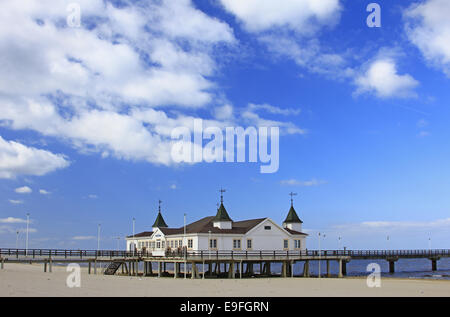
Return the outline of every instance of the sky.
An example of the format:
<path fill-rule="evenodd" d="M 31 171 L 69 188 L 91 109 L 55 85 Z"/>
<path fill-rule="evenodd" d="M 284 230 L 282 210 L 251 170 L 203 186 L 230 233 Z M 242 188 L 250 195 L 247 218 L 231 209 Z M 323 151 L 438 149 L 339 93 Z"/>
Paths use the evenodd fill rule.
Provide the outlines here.
<path fill-rule="evenodd" d="M 281 224 L 290 208 L 290 192 L 296 192 L 294 204 L 308 235 L 307 248 L 318 248 L 318 231 L 325 235 L 320 244 L 326 249 L 402 249 L 447 248 L 450 237 L 450 155 L 449 140 L 450 28 L 450 3 L 446 0 L 380 1 L 346 0 L 210 0 L 106 1 L 98 0 L 20 0 L 0 2 L 0 247 L 25 247 L 26 213 L 30 213 L 29 248 L 96 249 L 99 223 L 101 249 L 125 248 L 124 236 L 132 234 L 132 219 L 136 218 L 136 232 L 151 230 L 161 200 L 164 219 L 170 227 L 182 227 L 184 212 L 189 222 L 215 214 L 220 188 L 226 188 L 223 201 L 232 220 L 268 217 Z M 261 162 L 176 162 L 172 155 L 172 131 L 180 126 L 192 131 L 194 119 L 202 119 L 205 127 L 279 127 L 279 168 L 273 173 L 260 173 Z M 369 3 L 379 3 L 380 27 L 368 27 Z"/>

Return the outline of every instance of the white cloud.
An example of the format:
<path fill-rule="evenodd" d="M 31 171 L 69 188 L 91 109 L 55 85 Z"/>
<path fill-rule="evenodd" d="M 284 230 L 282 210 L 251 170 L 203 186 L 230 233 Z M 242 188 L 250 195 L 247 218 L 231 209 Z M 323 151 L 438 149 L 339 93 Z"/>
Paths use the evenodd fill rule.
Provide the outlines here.
<path fill-rule="evenodd" d="M 54 154 L 48 151 L 26 146 L 17 142 L 4 140 L 0 135 L 0 178 L 14 178 L 19 175 L 31 175 L 40 176 L 56 170 L 67 167 L 69 163 L 61 154 Z"/>
<path fill-rule="evenodd" d="M 174 190 L 177 189 L 177 185 L 176 184 L 172 184 L 171 186 L 170 184 L 170 188 Z"/>
<path fill-rule="evenodd" d="M 428 1 L 418 2 L 412 5 L 406 10 L 404 15 L 406 23 L 405 25 L 407 34 L 411 42 L 417 46 L 427 60 L 434 65 L 443 70 L 450 78 L 450 2 L 446 0 L 426 0 Z"/>
<path fill-rule="evenodd" d="M 25 223 L 27 222 L 26 219 L 16 218 L 12 217 L 9 217 L 5 218 L 0 218 L 0 223 L 12 224 L 21 223 Z"/>
<path fill-rule="evenodd" d="M 23 186 L 23 187 L 16 188 L 15 191 L 16 193 L 25 194 L 32 193 L 32 189 L 31 188 L 27 186 Z"/>
<path fill-rule="evenodd" d="M 24 202 L 21 200 L 15 200 L 11 199 L 8 201 L 12 204 L 17 204 L 15 205 L 19 204 L 23 204 Z"/>
<path fill-rule="evenodd" d="M 411 221 L 367 221 L 359 223 L 353 224 L 347 224 L 337 225 L 333 227 L 341 230 L 364 231 L 383 231 L 387 230 L 392 232 L 396 230 L 423 229 L 443 228 L 448 227 L 450 228 L 450 218 L 445 218 L 443 219 L 439 219 L 432 221 L 415 222 Z"/>
<path fill-rule="evenodd" d="M 357 86 L 356 94 L 369 93 L 374 93 L 377 97 L 384 98 L 396 97 L 403 98 L 411 97 L 415 96 L 414 88 L 415 88 L 419 85 L 418 81 L 408 74 L 400 75 L 397 70 L 397 66 L 394 60 L 386 57 L 387 58 L 378 58 L 371 63 L 366 71 L 355 79 L 355 83 Z"/>
<path fill-rule="evenodd" d="M 90 194 L 89 193 L 88 198 L 93 199 L 97 199 L 98 197 L 98 196 L 94 194 Z"/>
<path fill-rule="evenodd" d="M 284 109 L 268 104 L 254 104 L 250 103 L 249 105 L 249 109 L 254 110 L 263 110 L 269 113 L 274 114 L 284 115 L 287 116 L 292 115 L 296 115 L 300 114 L 301 110 L 299 109 Z"/>
<path fill-rule="evenodd" d="M 40 189 L 39 192 L 39 193 L 43 195 L 48 195 L 52 193 L 44 189 Z"/>
<path fill-rule="evenodd" d="M 71 240 L 93 240 L 98 238 L 94 236 L 75 236 L 71 238 L 73 239 Z"/>
<path fill-rule="evenodd" d="M 280 181 L 280 183 L 281 185 L 298 186 L 310 187 L 324 185 L 322 184 L 327 184 L 327 181 L 313 179 L 306 181 L 302 181 L 294 179 L 287 179 L 289 180 L 284 180 Z"/>
<path fill-rule="evenodd" d="M 269 0 L 220 0 L 224 8 L 236 16 L 244 25 L 247 30 L 253 32 L 259 32 L 274 28 L 288 28 L 300 33 L 306 33 L 314 31 L 317 25 L 325 25 L 334 24 L 339 17 L 341 8 L 339 0 L 284 0 L 281 5 L 280 2 Z"/>

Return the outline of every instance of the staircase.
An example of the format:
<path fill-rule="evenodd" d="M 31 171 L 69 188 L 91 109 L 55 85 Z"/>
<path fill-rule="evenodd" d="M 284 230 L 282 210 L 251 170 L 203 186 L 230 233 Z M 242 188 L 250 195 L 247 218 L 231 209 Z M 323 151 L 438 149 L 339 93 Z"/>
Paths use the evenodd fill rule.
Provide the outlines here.
<path fill-rule="evenodd" d="M 114 275 L 119 268 L 124 262 L 120 261 L 114 261 L 113 263 L 112 261 L 104 272 L 104 275 Z"/>

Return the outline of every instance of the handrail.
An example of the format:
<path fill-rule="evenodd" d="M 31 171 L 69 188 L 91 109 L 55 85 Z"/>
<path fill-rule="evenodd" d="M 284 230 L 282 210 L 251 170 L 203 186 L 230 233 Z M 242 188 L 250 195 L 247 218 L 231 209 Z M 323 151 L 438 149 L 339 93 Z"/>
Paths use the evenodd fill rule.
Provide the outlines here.
<path fill-rule="evenodd" d="M 281 257 L 298 257 L 307 256 L 312 257 L 323 256 L 345 256 L 355 258 L 381 258 L 404 257 L 408 258 L 419 257 L 431 257 L 450 256 L 450 249 L 437 249 L 405 250 L 319 250 L 292 250 L 288 251 L 276 250 L 260 250 L 256 251 L 248 250 L 210 250 L 188 251 L 184 250 L 167 250 L 164 257 L 195 257 L 206 258 L 213 257 L 217 259 L 221 257 L 244 258 L 259 257 L 257 258 L 270 257 L 274 258 Z M 150 250 L 131 252 L 132 251 L 102 250 L 79 250 L 57 249 L 32 249 L 0 248 L 0 256 L 15 256 L 44 257 L 62 257 L 66 258 L 71 257 L 89 257 L 132 258 L 151 257 L 152 254 Z"/>

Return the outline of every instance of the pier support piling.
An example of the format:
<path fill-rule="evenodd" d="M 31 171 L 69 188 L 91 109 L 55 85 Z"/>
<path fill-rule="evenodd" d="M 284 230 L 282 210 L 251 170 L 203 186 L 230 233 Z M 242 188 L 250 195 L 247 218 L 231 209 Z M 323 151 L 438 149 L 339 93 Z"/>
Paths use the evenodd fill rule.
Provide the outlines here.
<path fill-rule="evenodd" d="M 338 278 L 342 278 L 343 276 L 343 260 L 341 259 L 338 260 L 339 265 L 338 276 Z"/>
<path fill-rule="evenodd" d="M 309 261 L 307 259 L 304 263 L 303 273 L 303 277 L 310 277 Z"/>
<path fill-rule="evenodd" d="M 327 277 L 331 277 L 330 266 L 330 260 L 328 260 L 326 261 L 327 269 Z"/>
<path fill-rule="evenodd" d="M 437 259 L 431 259 L 432 265 L 432 271 L 437 271 Z"/>

